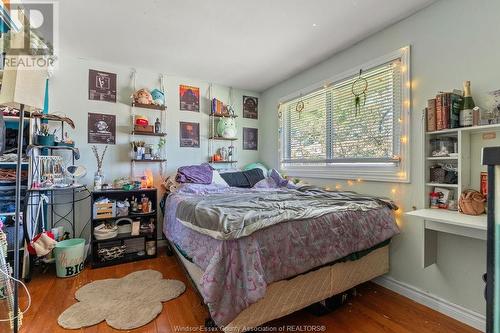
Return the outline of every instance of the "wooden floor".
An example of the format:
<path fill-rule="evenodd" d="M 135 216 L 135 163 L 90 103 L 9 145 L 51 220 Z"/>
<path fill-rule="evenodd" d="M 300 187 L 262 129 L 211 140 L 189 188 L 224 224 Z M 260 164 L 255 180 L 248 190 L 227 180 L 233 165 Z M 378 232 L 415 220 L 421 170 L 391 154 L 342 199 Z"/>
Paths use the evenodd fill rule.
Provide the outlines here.
<path fill-rule="evenodd" d="M 200 300 L 187 280 L 175 257 L 168 257 L 162 254 L 159 258 L 110 267 L 95 269 L 86 268 L 78 277 L 66 279 L 58 279 L 53 272 L 38 275 L 28 284 L 33 300 L 32 307 L 25 316 L 21 333 L 83 332 L 88 333 L 123 332 L 112 329 L 104 323 L 80 330 L 73 331 L 60 328 L 57 323 L 57 318 L 62 311 L 75 302 L 73 295 L 76 289 L 89 282 L 100 279 L 121 277 L 133 271 L 144 269 L 154 269 L 162 272 L 165 278 L 184 280 L 188 288 L 185 293 L 178 298 L 165 303 L 162 312 L 156 319 L 145 326 L 130 332 L 166 333 L 179 331 L 178 327 L 193 327 L 192 332 L 200 331 L 198 327 L 204 324 L 207 313 Z M 305 311 L 298 312 L 266 325 L 278 328 L 284 326 L 286 331 L 289 325 L 324 325 L 326 332 L 351 333 L 360 333 L 395 332 L 399 333 L 454 332 L 480 332 L 463 324 L 379 286 L 372 283 L 366 283 L 358 288 L 358 295 L 343 307 L 327 315 L 317 317 Z M 0 324 L 0 332 L 9 332 L 4 324 Z M 24 306 L 25 299 L 21 301 Z"/>

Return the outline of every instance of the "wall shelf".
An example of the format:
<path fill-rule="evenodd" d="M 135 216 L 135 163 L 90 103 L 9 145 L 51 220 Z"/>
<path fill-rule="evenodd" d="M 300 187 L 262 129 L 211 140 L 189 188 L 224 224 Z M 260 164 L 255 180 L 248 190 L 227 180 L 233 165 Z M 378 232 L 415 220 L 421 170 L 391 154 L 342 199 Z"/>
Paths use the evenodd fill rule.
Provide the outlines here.
<path fill-rule="evenodd" d="M 239 139 L 237 138 L 228 138 L 217 136 L 213 137 L 209 137 L 210 140 L 214 140 L 229 141 L 235 141 Z"/>
<path fill-rule="evenodd" d="M 131 134 L 134 135 L 152 136 L 164 137 L 168 135 L 165 133 L 152 133 L 148 132 L 132 131 Z"/>
<path fill-rule="evenodd" d="M 147 162 L 151 163 L 156 162 L 165 162 L 168 160 L 164 159 L 148 159 L 150 160 L 144 159 L 133 159 L 130 161 L 135 162 L 144 162 L 148 163 Z"/>
<path fill-rule="evenodd" d="M 167 108 L 163 105 L 148 104 L 132 103 L 132 107 L 136 107 L 140 108 L 157 110 L 161 111 L 165 111 L 166 109 Z"/>
<path fill-rule="evenodd" d="M 228 164 L 237 163 L 237 161 L 211 161 L 208 163 L 221 164 Z"/>
<path fill-rule="evenodd" d="M 438 187 L 451 188 L 458 188 L 458 184 L 453 184 L 437 183 L 432 183 L 428 182 L 430 183 L 426 183 L 426 186 Z"/>
<path fill-rule="evenodd" d="M 446 156 L 438 157 L 434 156 L 432 157 L 427 157 L 427 160 L 433 160 L 437 161 L 448 160 L 458 160 L 458 157 L 454 157 Z"/>
<path fill-rule="evenodd" d="M 491 131 L 499 131 L 500 129 L 500 124 L 492 124 L 490 125 L 473 126 L 467 127 L 458 128 L 439 130 L 441 131 L 426 132 L 426 135 L 433 135 L 446 134 L 462 132 L 475 133 L 479 133 Z"/>
<path fill-rule="evenodd" d="M 229 118 L 234 118 L 238 117 L 237 115 L 233 114 L 220 114 L 212 113 L 208 116 L 213 117 L 220 118 L 224 117 Z"/>

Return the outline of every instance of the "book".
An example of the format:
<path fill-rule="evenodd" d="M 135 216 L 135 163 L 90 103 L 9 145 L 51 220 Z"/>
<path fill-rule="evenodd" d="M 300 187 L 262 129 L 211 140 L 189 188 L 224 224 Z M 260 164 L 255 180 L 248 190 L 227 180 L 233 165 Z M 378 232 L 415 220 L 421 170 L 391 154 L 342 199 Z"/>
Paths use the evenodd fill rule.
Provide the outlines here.
<path fill-rule="evenodd" d="M 442 107 L 443 127 L 443 129 L 449 129 L 450 127 L 450 102 L 449 93 L 441 93 Z"/>
<path fill-rule="evenodd" d="M 443 110 L 442 95 L 440 94 L 439 93 L 436 97 L 436 107 L 435 105 L 436 113 L 436 130 L 441 130 L 445 129 L 444 125 L 443 114 Z"/>
<path fill-rule="evenodd" d="M 453 128 L 459 128 L 460 126 L 460 111 L 462 110 L 463 106 L 463 98 L 462 96 L 455 93 L 451 93 L 449 94 L 450 102 L 450 127 Z"/>
<path fill-rule="evenodd" d="M 436 125 L 436 99 L 429 99 L 428 101 L 428 105 L 426 109 L 427 130 L 428 132 L 432 132 L 437 130 Z"/>

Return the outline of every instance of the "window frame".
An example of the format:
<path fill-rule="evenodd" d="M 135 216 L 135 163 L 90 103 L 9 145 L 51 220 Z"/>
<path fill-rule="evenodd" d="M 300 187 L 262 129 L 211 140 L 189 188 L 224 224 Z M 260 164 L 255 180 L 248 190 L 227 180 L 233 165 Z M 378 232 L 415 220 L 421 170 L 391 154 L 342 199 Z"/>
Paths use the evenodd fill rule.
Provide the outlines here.
<path fill-rule="evenodd" d="M 330 84 L 351 78 L 361 70 L 366 71 L 389 62 L 400 59 L 401 65 L 401 90 L 400 133 L 399 138 L 400 142 L 399 163 L 391 163 L 341 162 L 325 164 L 297 163 L 283 163 L 284 158 L 283 154 L 287 147 L 284 129 L 285 116 L 280 119 L 280 130 L 278 135 L 279 145 L 279 160 L 281 171 L 290 176 L 299 177 L 334 179 L 356 179 L 372 181 L 410 183 L 410 147 L 409 143 L 410 133 L 411 103 L 410 58 L 410 47 L 409 45 L 377 58 L 323 81 L 317 83 L 281 98 L 278 108 L 278 113 L 282 113 L 281 106 L 285 103 L 318 90 L 325 88 Z"/>

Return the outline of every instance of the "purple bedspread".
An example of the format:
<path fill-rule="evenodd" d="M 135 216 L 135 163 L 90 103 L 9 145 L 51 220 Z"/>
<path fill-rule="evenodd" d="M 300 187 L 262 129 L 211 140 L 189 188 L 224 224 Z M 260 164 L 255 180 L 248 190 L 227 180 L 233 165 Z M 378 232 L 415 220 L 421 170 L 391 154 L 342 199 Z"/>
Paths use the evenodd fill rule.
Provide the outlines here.
<path fill-rule="evenodd" d="M 264 296 L 267 284 L 306 272 L 314 268 L 334 261 L 356 252 L 368 249 L 390 238 L 399 233 L 393 213 L 389 207 L 383 207 L 367 211 L 344 211 L 327 214 L 318 218 L 280 223 L 255 232 L 249 236 L 233 240 L 217 240 L 186 227 L 176 219 L 176 209 L 185 194 L 180 191 L 170 195 L 167 199 L 165 209 L 166 213 L 163 230 L 168 239 L 178 245 L 191 260 L 204 271 L 202 278 L 200 291 L 214 321 L 220 326 L 227 325 L 243 310 Z M 227 191 L 234 195 L 234 190 L 217 188 L 216 192 Z M 202 191 L 210 192 L 209 188 Z"/>

